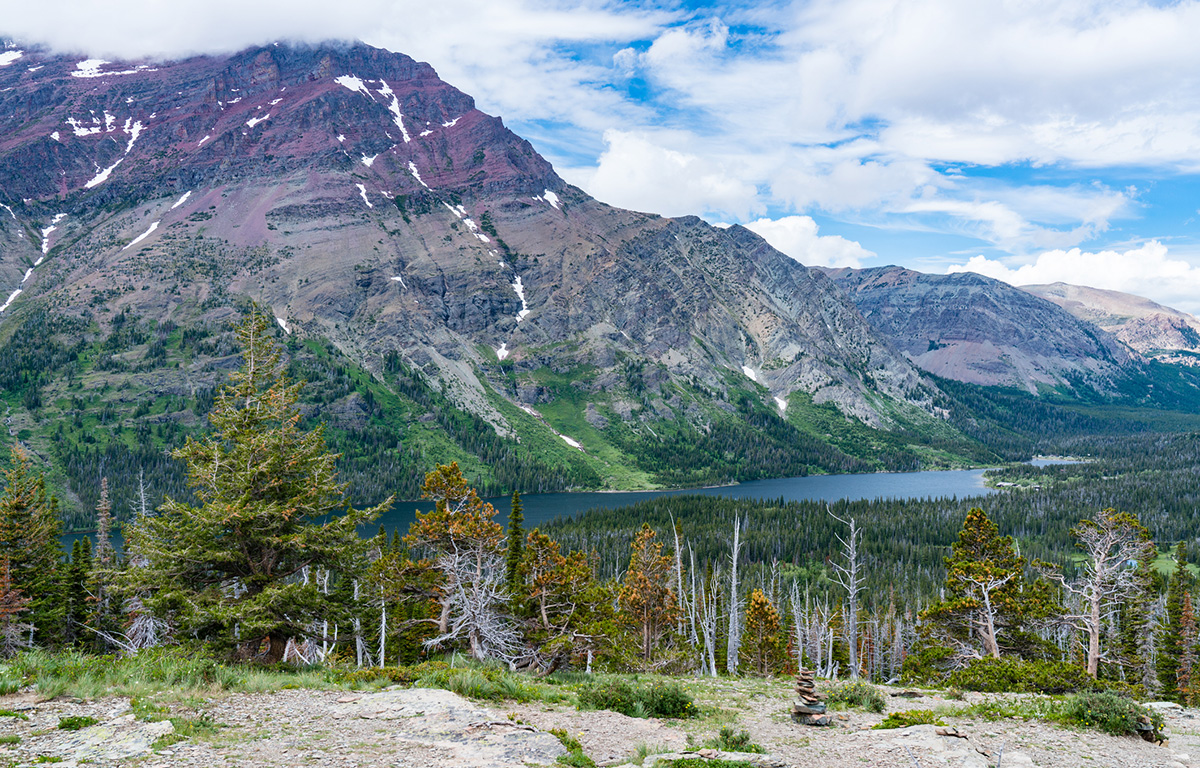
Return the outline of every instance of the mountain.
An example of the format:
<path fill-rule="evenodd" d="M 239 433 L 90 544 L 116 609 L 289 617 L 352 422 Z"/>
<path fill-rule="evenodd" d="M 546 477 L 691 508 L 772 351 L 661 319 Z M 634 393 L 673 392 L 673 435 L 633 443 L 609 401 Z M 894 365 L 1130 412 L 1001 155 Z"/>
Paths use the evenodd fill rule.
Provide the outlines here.
<path fill-rule="evenodd" d="M 846 268 L 825 270 L 848 294 L 874 329 L 921 368 L 944 378 L 982 385 L 1014 387 L 1037 393 L 1041 388 L 1080 387 L 1108 392 L 1139 359 L 1108 334 L 1049 301 L 996 280 L 972 273 L 933 275 L 891 266 L 858 270 Z"/>
<path fill-rule="evenodd" d="M 0 383 L 10 408 L 9 431 L 58 463 L 81 500 L 102 469 L 148 461 L 201 422 L 213 388 L 236 361 L 229 340 L 230 322 L 253 303 L 274 314 L 298 375 L 310 380 L 308 416 L 327 420 L 357 488 L 415 496 L 420 476 L 434 461 L 458 460 L 486 490 L 685 485 L 820 471 L 914 466 L 930 458 L 929 434 L 963 454 L 972 450 L 944 421 L 945 396 L 876 333 L 833 281 L 783 255 L 743 227 L 715 228 L 696 218 L 672 219 L 610 207 L 563 181 L 530 145 L 419 61 L 361 44 L 302 46 L 277 45 L 175 62 L 110 62 L 11 48 L 0 69 L 0 293 L 11 298 L 0 318 Z"/>
<path fill-rule="evenodd" d="M 1200 320 L 1190 314 L 1161 305 L 1142 297 L 1120 292 L 1059 283 L 1046 285 L 1026 285 L 1020 289 L 1055 303 L 1076 317 L 1100 327 L 1141 354 L 1161 361 L 1193 366 L 1200 365 Z"/>

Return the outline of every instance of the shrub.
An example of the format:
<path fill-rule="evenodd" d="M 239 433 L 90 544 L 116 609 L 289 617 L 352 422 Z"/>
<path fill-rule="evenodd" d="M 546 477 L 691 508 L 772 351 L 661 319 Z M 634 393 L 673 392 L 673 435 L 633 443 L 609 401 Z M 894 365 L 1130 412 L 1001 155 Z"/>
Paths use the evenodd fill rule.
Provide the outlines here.
<path fill-rule="evenodd" d="M 1063 721 L 1101 730 L 1114 735 L 1130 735 L 1139 733 L 1137 726 L 1140 718 L 1146 717 L 1148 722 L 1156 731 L 1162 728 L 1163 720 L 1160 713 L 1140 706 L 1131 699 L 1111 693 L 1091 691 L 1074 695 L 1066 701 L 1063 710 Z"/>
<path fill-rule="evenodd" d="M 99 722 L 97 719 L 89 716 L 72 716 L 60 718 L 57 728 L 61 730 L 75 731 L 95 725 Z"/>
<path fill-rule="evenodd" d="M 559 756 L 556 762 L 576 768 L 596 768 L 594 761 L 585 754 L 579 741 L 570 736 L 565 729 L 553 728 L 548 731 L 557 738 L 568 751 L 566 755 Z"/>
<path fill-rule="evenodd" d="M 1059 694 L 1092 689 L 1097 685 L 1083 668 L 1064 662 L 1038 661 L 1026 661 L 1011 657 L 997 659 L 989 658 L 976 660 L 969 665 L 950 674 L 948 680 L 951 686 L 967 690 L 986 692 L 1006 692 Z"/>
<path fill-rule="evenodd" d="M 583 686 L 579 689 L 579 705 L 581 709 L 607 709 L 634 717 L 688 718 L 696 716 L 699 712 L 692 697 L 681 684 L 673 681 L 656 681 L 647 685 L 636 685 L 622 678 L 613 677 Z"/>
<path fill-rule="evenodd" d="M 874 686 L 859 679 L 845 682 L 832 684 L 827 691 L 827 702 L 833 707 L 860 707 L 869 711 L 879 713 L 885 709 L 886 702 L 881 692 Z"/>
<path fill-rule="evenodd" d="M 500 700 L 509 699 L 526 702 L 543 698 L 539 689 L 521 676 L 492 665 L 474 665 L 466 667 L 452 667 L 442 665 L 429 667 L 414 683 L 418 686 L 449 690 L 469 698 L 489 700 Z"/>
<path fill-rule="evenodd" d="M 717 735 L 705 743 L 704 747 L 734 752 L 766 753 L 766 750 L 762 746 L 752 742 L 748 730 L 735 731 L 731 726 L 722 726 Z"/>
<path fill-rule="evenodd" d="M 909 710 L 890 713 L 882 722 L 874 726 L 874 729 L 890 729 L 903 728 L 922 724 L 945 725 L 944 721 L 939 717 L 938 713 L 932 710 Z"/>

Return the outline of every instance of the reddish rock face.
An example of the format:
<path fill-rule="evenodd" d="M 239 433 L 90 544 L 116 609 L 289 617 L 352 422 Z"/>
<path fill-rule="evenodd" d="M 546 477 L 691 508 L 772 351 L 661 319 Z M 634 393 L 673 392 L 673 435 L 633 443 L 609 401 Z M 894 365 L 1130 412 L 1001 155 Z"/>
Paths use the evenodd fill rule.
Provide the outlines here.
<path fill-rule="evenodd" d="M 298 169 L 344 169 L 365 157 L 376 159 L 358 173 L 397 194 L 423 190 L 408 166 L 413 162 L 424 182 L 442 189 L 539 193 L 564 186 L 550 167 L 528 144 L 505 129 L 500 120 L 476 111 L 472 98 L 441 81 L 431 67 L 406 57 L 359 44 L 339 49 L 270 46 L 227 57 L 199 57 L 179 62 L 103 63 L 28 53 L 0 69 L 0 186 L 6 199 L 70 202 L 73 195 L 95 189 L 88 202 L 103 204 L 130 194 L 146 196 L 206 183 L 211 185 Z M 89 188 L 88 183 L 118 159 L 126 168 Z"/>

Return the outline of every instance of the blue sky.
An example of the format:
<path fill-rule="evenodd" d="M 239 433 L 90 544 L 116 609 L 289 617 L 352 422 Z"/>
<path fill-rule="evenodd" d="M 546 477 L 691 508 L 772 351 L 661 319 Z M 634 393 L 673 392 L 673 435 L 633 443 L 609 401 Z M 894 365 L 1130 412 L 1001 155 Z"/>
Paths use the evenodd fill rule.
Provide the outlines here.
<path fill-rule="evenodd" d="M 1063 281 L 1134 292 L 1192 312 L 1200 312 L 1200 127 L 1200 2 L 1089 1 L 829 0 L 754 3 L 602 2 L 569 4 L 528 0 L 471 0 L 437 3 L 384 0 L 212 2 L 194 8 L 148 0 L 70 0 L 53 16 L 0 0 L 8 34 L 96 55 L 177 55 L 234 49 L 272 39 L 356 38 L 431 62 L 443 78 L 476 97 L 478 105 L 533 142 L 568 181 L 615 205 L 670 215 L 699 214 L 714 223 L 746 223 L 791 256 L 807 264 L 866 266 L 896 263 L 933 273 L 968 268 L 1017 283 Z"/>

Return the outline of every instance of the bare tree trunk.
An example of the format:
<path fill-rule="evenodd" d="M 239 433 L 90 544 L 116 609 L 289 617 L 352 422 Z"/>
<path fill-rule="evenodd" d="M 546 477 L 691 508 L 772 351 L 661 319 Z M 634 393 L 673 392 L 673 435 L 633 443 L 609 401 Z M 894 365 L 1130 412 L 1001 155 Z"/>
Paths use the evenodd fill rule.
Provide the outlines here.
<path fill-rule="evenodd" d="M 738 588 L 738 563 L 740 547 L 740 519 L 735 515 L 733 545 L 731 559 L 730 599 L 728 625 L 727 659 L 726 668 L 729 675 L 736 675 L 738 670 L 738 659 L 740 648 L 740 602 Z"/>
<path fill-rule="evenodd" d="M 855 519 L 851 516 L 847 522 L 828 512 L 834 519 L 848 525 L 850 529 L 848 537 L 844 539 L 839 535 L 837 536 L 843 547 L 844 564 L 834 563 L 835 580 L 847 593 L 845 626 L 851 666 L 850 675 L 853 680 L 859 678 L 858 625 L 858 595 L 862 588 L 863 577 L 860 573 L 860 565 L 857 548 L 861 537 L 861 530 L 857 527 Z"/>

